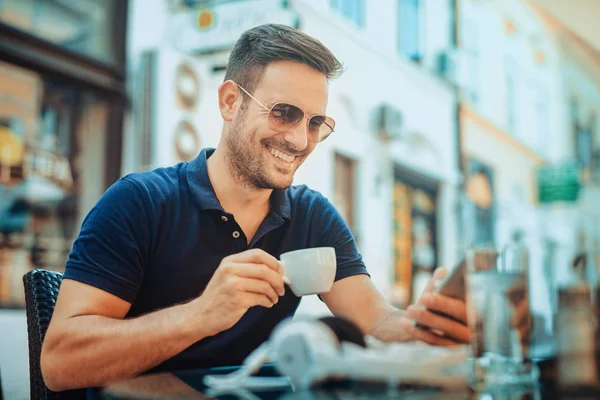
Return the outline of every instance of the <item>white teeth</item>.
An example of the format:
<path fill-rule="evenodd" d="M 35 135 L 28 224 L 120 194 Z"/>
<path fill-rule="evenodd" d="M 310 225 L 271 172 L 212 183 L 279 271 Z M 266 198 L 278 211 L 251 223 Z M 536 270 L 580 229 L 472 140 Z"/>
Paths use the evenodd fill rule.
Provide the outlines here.
<path fill-rule="evenodd" d="M 288 155 L 278 150 L 269 147 L 269 151 L 273 156 L 285 161 L 290 162 L 290 163 L 294 161 L 295 157 L 293 156 Z"/>

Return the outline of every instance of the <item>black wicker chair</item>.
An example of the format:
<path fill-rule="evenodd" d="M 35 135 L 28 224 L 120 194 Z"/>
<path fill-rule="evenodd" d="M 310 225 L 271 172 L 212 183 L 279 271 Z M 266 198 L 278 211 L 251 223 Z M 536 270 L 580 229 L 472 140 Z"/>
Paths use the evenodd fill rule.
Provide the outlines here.
<path fill-rule="evenodd" d="M 29 351 L 30 387 L 30 399 L 46 399 L 59 400 L 70 399 L 76 400 L 87 398 L 85 389 L 60 392 L 53 392 L 46 387 L 41 372 L 40 360 L 42 344 L 53 313 L 62 279 L 62 274 L 52 271 L 37 269 L 29 272 L 23 276 L 25 294 Z"/>

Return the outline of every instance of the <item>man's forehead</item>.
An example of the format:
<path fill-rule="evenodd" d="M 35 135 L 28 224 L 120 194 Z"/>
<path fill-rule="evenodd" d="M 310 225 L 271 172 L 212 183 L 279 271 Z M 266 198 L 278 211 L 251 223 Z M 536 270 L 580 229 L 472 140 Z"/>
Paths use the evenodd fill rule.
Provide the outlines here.
<path fill-rule="evenodd" d="M 284 65 L 277 68 L 266 68 L 256 88 L 256 93 L 262 95 L 267 105 L 272 105 L 278 102 L 287 102 L 303 108 L 304 110 L 316 113 L 324 113 L 327 105 L 328 86 L 326 77 L 322 74 L 303 65 L 299 68 L 295 65 L 290 66 Z"/>

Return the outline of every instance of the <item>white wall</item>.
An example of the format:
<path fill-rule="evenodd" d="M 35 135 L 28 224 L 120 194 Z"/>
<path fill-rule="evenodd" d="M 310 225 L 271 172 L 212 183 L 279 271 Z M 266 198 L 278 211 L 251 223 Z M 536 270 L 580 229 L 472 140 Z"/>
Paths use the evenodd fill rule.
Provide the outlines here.
<path fill-rule="evenodd" d="M 495 124 L 499 128 L 509 133 L 525 146 L 544 157 L 551 156 L 551 149 L 547 146 L 561 135 L 556 115 L 556 103 L 552 103 L 553 99 L 560 98 L 561 85 L 558 70 L 558 55 L 548 31 L 530 10 L 519 0 L 493 0 L 484 2 L 461 1 L 460 18 L 465 29 L 461 29 L 461 42 L 466 46 L 476 46 L 479 57 L 477 97 L 477 102 L 467 101 L 479 114 Z M 515 113 L 515 125 L 511 128 L 509 124 L 508 104 L 510 100 L 507 88 L 507 75 L 512 68 L 515 85 L 514 105 Z M 536 108 L 540 102 L 547 109 L 545 121 L 539 121 Z M 514 33 L 509 33 L 506 29 L 506 23 L 514 24 Z M 543 55 L 544 61 L 539 63 L 538 54 Z"/>

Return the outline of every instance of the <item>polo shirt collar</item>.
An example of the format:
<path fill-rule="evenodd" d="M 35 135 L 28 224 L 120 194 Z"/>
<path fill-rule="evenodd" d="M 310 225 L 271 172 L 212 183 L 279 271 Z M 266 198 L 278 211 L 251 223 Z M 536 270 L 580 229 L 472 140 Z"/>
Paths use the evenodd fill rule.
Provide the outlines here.
<path fill-rule="evenodd" d="M 204 148 L 195 159 L 189 162 L 187 170 L 187 177 L 190 188 L 197 202 L 202 210 L 215 210 L 224 211 L 217 197 L 209 178 L 207 166 L 207 160 L 214 152 L 215 148 Z M 282 190 L 275 189 L 271 196 L 271 212 L 283 219 L 291 219 L 291 202 L 288 189 Z"/>

